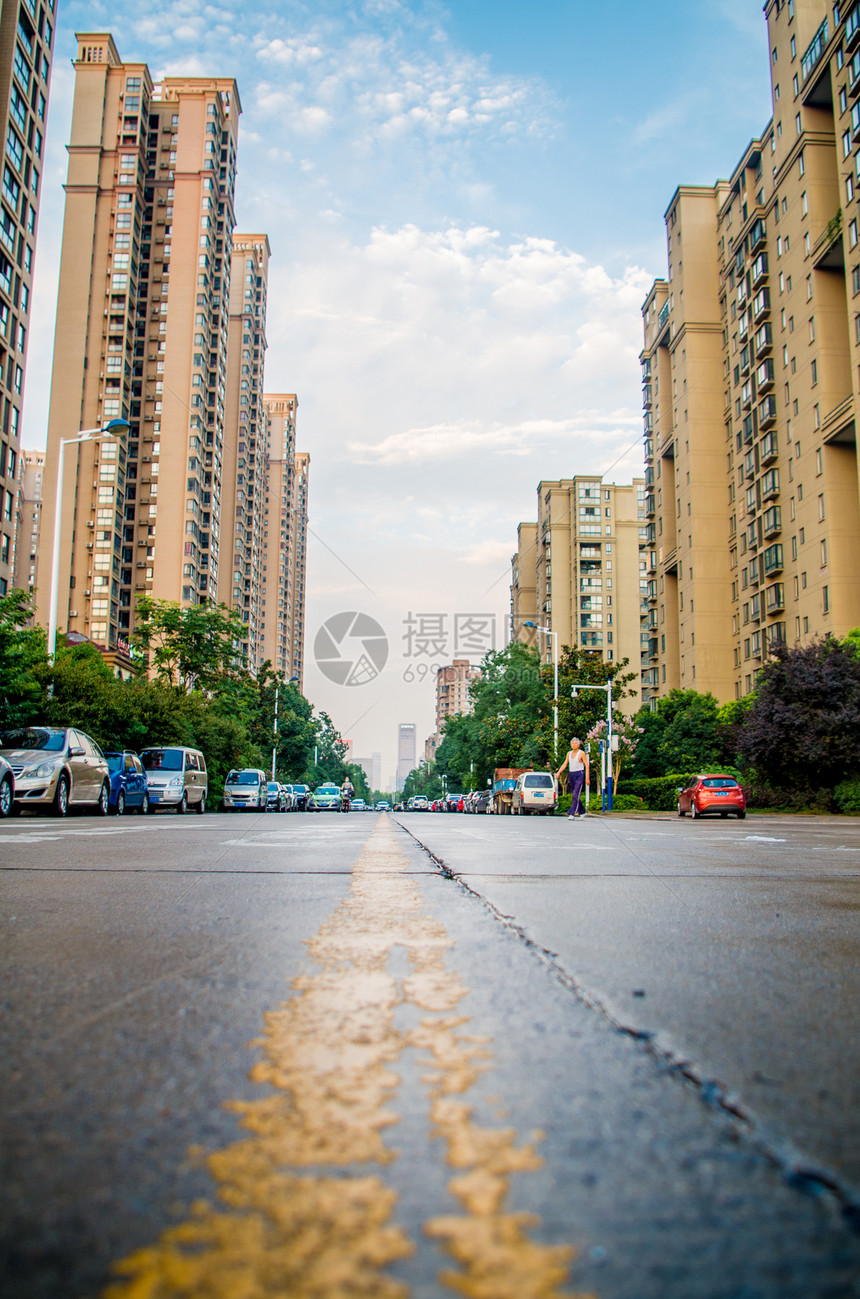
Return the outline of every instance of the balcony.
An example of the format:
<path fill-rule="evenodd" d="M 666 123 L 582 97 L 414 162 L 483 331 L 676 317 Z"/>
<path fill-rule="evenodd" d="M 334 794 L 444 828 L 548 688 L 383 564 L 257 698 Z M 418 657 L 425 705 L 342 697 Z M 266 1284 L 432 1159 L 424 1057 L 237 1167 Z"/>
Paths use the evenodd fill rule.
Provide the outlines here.
<path fill-rule="evenodd" d="M 660 310 L 658 317 L 658 329 L 662 330 L 667 323 L 669 318 L 669 302 L 667 300 Z"/>
<path fill-rule="evenodd" d="M 848 81 L 847 86 L 848 94 L 853 97 L 860 93 L 860 51 L 857 51 L 852 58 L 848 68 Z"/>
<path fill-rule="evenodd" d="M 760 288 L 753 299 L 753 316 L 757 322 L 770 308 L 770 296 L 769 289 L 765 288 Z"/>
<path fill-rule="evenodd" d="M 766 611 L 769 616 L 784 609 L 785 605 L 784 583 L 778 583 L 766 589 L 765 595 L 766 603 Z"/>
<path fill-rule="evenodd" d="M 764 514 L 763 519 L 763 534 L 765 538 L 770 538 L 778 534 L 781 530 L 781 506 L 771 506 Z"/>
<path fill-rule="evenodd" d="M 786 625 L 783 621 L 767 626 L 766 631 L 767 647 L 769 652 L 773 653 L 777 648 L 786 646 Z"/>
<path fill-rule="evenodd" d="M 766 233 L 766 226 L 763 218 L 758 218 L 754 224 L 750 232 L 750 250 L 753 251 L 764 241 Z"/>
<path fill-rule="evenodd" d="M 759 405 L 757 409 L 758 425 L 760 431 L 776 421 L 776 402 L 773 395 L 768 395 Z"/>
<path fill-rule="evenodd" d="M 756 379 L 758 391 L 761 394 L 767 391 L 774 383 L 774 363 L 772 358 L 767 358 L 757 367 L 756 374 Z"/>
<path fill-rule="evenodd" d="M 653 518 L 656 514 L 656 499 L 653 493 L 645 496 L 645 510 L 646 514 L 649 518 Z"/>
<path fill-rule="evenodd" d="M 644 539 L 647 545 L 654 545 L 656 540 L 656 524 L 652 522 L 644 527 L 646 528 L 639 530 L 644 533 Z"/>
<path fill-rule="evenodd" d="M 753 286 L 757 286 L 760 282 L 764 280 L 768 272 L 768 257 L 766 252 L 761 252 L 755 259 L 752 266 L 752 280 Z"/>
<path fill-rule="evenodd" d="M 759 447 L 759 459 L 761 464 L 765 465 L 774 460 L 777 456 L 778 452 L 777 441 L 775 432 L 771 431 L 764 436 Z"/>
<path fill-rule="evenodd" d="M 783 547 L 781 543 L 777 543 L 770 546 L 764 551 L 763 558 L 763 571 L 766 576 L 782 570 L 784 565 Z"/>
<path fill-rule="evenodd" d="M 748 414 L 743 420 L 742 430 L 743 436 L 743 444 L 748 446 L 752 442 L 755 430 L 754 420 L 752 414 Z"/>
<path fill-rule="evenodd" d="M 761 482 L 761 497 L 763 501 L 779 494 L 779 472 L 777 468 L 772 468 L 763 475 Z"/>
<path fill-rule="evenodd" d="M 849 397 L 831 410 L 824 418 L 821 429 L 823 441 L 829 443 L 841 443 L 852 444 L 856 442 L 854 403 L 853 395 Z"/>
<path fill-rule="evenodd" d="M 831 219 L 822 233 L 818 238 L 812 249 L 812 260 L 815 268 L 821 270 L 839 270 L 844 269 L 844 253 L 842 235 L 842 211 L 840 207 Z"/>
<path fill-rule="evenodd" d="M 646 409 L 650 409 L 652 402 L 652 385 L 650 383 L 643 385 L 643 407 Z"/>
<path fill-rule="evenodd" d="M 758 542 L 757 526 L 754 521 L 746 527 L 745 536 L 748 549 L 753 550 L 757 548 Z"/>
<path fill-rule="evenodd" d="M 829 31 L 827 18 L 825 18 L 806 50 L 801 61 L 801 71 L 802 81 L 805 83 L 822 56 L 827 44 Z"/>

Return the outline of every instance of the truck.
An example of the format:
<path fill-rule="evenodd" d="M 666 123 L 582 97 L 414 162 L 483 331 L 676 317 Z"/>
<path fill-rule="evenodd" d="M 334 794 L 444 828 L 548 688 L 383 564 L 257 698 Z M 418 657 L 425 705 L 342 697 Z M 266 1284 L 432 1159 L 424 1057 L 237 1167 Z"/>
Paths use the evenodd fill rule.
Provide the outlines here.
<path fill-rule="evenodd" d="M 492 791 L 494 810 L 496 814 L 510 814 L 512 796 L 518 777 L 532 768 L 497 768 L 494 772 L 494 778 Z"/>

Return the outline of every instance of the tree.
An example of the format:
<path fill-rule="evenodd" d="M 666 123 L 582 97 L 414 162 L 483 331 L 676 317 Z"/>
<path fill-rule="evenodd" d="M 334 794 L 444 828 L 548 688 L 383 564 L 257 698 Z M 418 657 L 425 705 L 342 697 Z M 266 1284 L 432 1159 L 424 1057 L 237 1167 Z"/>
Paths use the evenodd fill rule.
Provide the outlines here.
<path fill-rule="evenodd" d="M 709 693 L 674 688 L 658 700 L 656 709 L 641 708 L 634 719 L 641 732 L 634 759 L 634 773 L 637 778 L 648 778 L 721 766 L 725 762 L 724 741 L 719 722 L 719 708 L 716 698 Z"/>
<path fill-rule="evenodd" d="M 28 626 L 33 616 L 32 595 L 19 589 L 14 589 L 0 599 L 0 725 L 7 727 L 24 725 L 38 718 L 43 704 L 44 688 L 44 671 L 47 667 L 47 643 L 44 629 L 39 626 Z"/>
<path fill-rule="evenodd" d="M 860 659 L 850 639 L 847 644 L 828 636 L 804 646 L 778 646 L 759 674 L 755 694 L 738 741 L 739 755 L 751 765 L 759 776 L 778 788 L 808 790 L 831 788 L 847 778 L 860 775 Z"/>
<path fill-rule="evenodd" d="M 225 680 L 244 671 L 245 665 L 239 646 L 247 633 L 239 613 L 223 604 L 206 603 L 184 608 L 175 602 L 144 596 L 136 604 L 136 626 L 131 638 L 134 649 L 141 655 L 144 667 L 155 672 L 156 679 L 180 691 L 223 688 Z"/>

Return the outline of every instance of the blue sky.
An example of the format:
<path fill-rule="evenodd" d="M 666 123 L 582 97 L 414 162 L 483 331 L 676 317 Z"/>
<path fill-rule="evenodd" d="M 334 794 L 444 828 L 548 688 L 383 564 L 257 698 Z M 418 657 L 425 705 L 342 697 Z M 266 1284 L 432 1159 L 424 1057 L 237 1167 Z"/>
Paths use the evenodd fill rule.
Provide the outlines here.
<path fill-rule="evenodd" d="M 495 618 L 497 644 L 505 643 L 509 564 L 518 520 L 532 517 L 538 480 L 607 470 L 619 482 L 640 471 L 639 308 L 649 283 L 666 268 L 662 215 L 678 183 L 709 183 L 731 171 L 739 154 L 770 116 L 766 26 L 755 0 L 598 5 L 581 0 L 437 5 L 410 0 L 262 4 L 251 12 L 236 0 L 93 4 L 60 0 L 25 412 L 25 445 L 43 446 L 76 31 L 110 30 L 124 59 L 146 60 L 154 74 L 235 75 L 242 101 L 237 202 L 239 230 L 268 232 L 273 251 L 269 298 L 267 388 L 299 395 L 299 443 L 312 457 L 306 694 L 333 717 L 360 756 L 381 750 L 386 774 L 393 770 L 396 723 L 414 720 L 422 738 L 433 729 L 433 692 L 417 680 L 406 632 L 409 614 L 481 613 Z M 392 644 L 382 676 L 361 687 L 334 686 L 313 665 L 313 636 L 324 619 L 344 609 L 364 610 L 380 620 Z"/>

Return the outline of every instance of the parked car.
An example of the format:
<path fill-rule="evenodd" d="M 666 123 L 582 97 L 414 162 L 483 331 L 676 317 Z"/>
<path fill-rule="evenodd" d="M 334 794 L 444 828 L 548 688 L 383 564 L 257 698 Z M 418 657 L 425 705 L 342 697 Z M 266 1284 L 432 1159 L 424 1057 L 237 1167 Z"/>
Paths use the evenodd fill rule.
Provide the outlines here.
<path fill-rule="evenodd" d="M 292 794 L 292 803 L 291 810 L 300 811 L 307 811 L 310 792 L 309 786 L 302 784 L 291 784 L 290 787 Z"/>
<path fill-rule="evenodd" d="M 462 811 L 461 803 L 463 799 L 463 795 L 458 793 L 448 793 L 444 801 L 443 810 L 450 812 L 455 812 Z"/>
<path fill-rule="evenodd" d="M 341 803 L 341 794 L 340 787 L 332 782 L 325 782 L 316 788 L 312 793 L 309 804 L 309 810 L 317 812 L 328 811 L 340 811 Z"/>
<path fill-rule="evenodd" d="M 494 809 L 492 793 L 491 789 L 477 791 L 473 810 L 477 813 L 492 813 Z"/>
<path fill-rule="evenodd" d="M 11 768 L 4 758 L 0 757 L 0 818 L 6 818 L 12 813 L 15 794 L 15 787 L 14 776 Z"/>
<path fill-rule="evenodd" d="M 280 785 L 284 800 L 284 810 L 288 812 L 294 810 L 294 797 L 291 784 L 281 782 Z"/>
<path fill-rule="evenodd" d="M 529 771 L 518 775 L 511 801 L 511 812 L 516 815 L 528 815 L 532 814 L 553 815 L 557 802 L 557 786 L 553 773 Z"/>
<path fill-rule="evenodd" d="M 267 810 L 269 795 L 269 785 L 267 774 L 261 769 L 245 768 L 247 769 L 231 769 L 226 778 L 224 786 L 223 803 L 224 810 L 232 812 L 249 810 L 258 812 Z"/>
<path fill-rule="evenodd" d="M 391 807 L 390 803 L 384 800 L 380 800 L 375 805 L 375 811 L 390 811 Z"/>
<path fill-rule="evenodd" d="M 111 751 L 105 753 L 110 775 L 110 793 L 109 806 L 118 815 L 122 815 L 127 808 L 134 808 L 146 815 L 149 811 L 148 779 L 138 755 L 130 751 Z"/>
<path fill-rule="evenodd" d="M 26 807 L 51 808 L 57 816 L 65 816 L 70 807 L 88 806 L 99 815 L 107 815 L 110 795 L 109 767 L 100 748 L 87 734 L 75 728 L 27 726 L 0 731 L 0 755 L 6 759 L 14 779 L 14 800 L 11 810 L 14 814 Z"/>
<path fill-rule="evenodd" d="M 147 748 L 139 756 L 147 777 L 147 787 L 150 806 L 153 810 L 158 806 L 172 806 L 178 814 L 184 814 L 191 805 L 201 815 L 205 810 L 208 791 L 208 776 L 204 757 L 201 751 L 181 746 Z"/>
<path fill-rule="evenodd" d="M 356 811 L 367 811 L 367 802 L 362 798 L 355 798 L 351 800 L 351 810 Z"/>
<path fill-rule="evenodd" d="M 724 773 L 707 773 L 695 776 L 685 788 L 678 790 L 677 816 L 682 817 L 689 812 L 694 820 L 706 815 L 718 815 L 725 819 L 732 812 L 739 820 L 746 816 L 745 796 L 743 789 L 735 777 Z"/>
<path fill-rule="evenodd" d="M 288 806 L 288 799 L 283 786 L 277 782 L 270 780 L 267 784 L 267 798 L 266 811 L 273 810 L 277 812 L 282 812 L 287 810 Z"/>
<path fill-rule="evenodd" d="M 413 806 L 412 811 L 427 811 L 429 807 L 428 798 L 424 795 L 415 795 L 412 801 Z"/>

